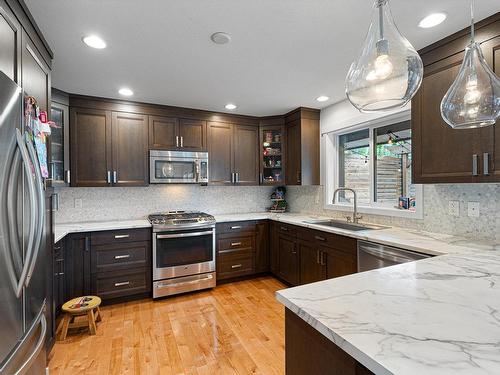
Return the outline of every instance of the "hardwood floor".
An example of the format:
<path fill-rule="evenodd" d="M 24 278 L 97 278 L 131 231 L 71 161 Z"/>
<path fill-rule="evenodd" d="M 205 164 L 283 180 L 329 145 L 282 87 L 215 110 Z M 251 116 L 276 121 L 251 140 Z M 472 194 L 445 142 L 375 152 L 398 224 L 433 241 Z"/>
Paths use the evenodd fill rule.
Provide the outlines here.
<path fill-rule="evenodd" d="M 284 374 L 284 307 L 275 300 L 274 292 L 286 286 L 270 276 L 217 286 L 214 290 L 183 295 L 156 301 L 144 300 L 115 305 L 101 308 L 103 320 L 98 324 L 96 336 L 89 336 L 87 332 L 69 334 L 65 342 L 57 342 L 51 354 L 49 365 L 51 374 L 193 374 L 201 375 L 238 374 Z"/>

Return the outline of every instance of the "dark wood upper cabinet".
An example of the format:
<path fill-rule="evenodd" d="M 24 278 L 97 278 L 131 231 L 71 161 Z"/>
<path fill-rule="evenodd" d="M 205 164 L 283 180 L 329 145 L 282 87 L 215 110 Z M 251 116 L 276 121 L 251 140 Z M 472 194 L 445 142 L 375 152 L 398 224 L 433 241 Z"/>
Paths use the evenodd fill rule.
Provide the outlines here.
<path fill-rule="evenodd" d="M 216 122 L 208 122 L 208 128 L 209 162 L 209 180 L 210 184 L 229 185 L 235 184 L 240 185 L 259 185 L 258 144 L 258 127 L 249 125 L 232 124 Z"/>
<path fill-rule="evenodd" d="M 83 187 L 88 186 L 109 186 L 111 181 L 111 173 L 112 169 L 111 156 L 111 112 L 103 110 L 76 108 L 71 108 L 70 113 L 70 124 L 71 186 Z"/>
<path fill-rule="evenodd" d="M 207 122 L 204 120 L 180 119 L 169 117 L 153 116 L 149 116 L 149 149 L 189 151 L 207 151 Z"/>
<path fill-rule="evenodd" d="M 22 37 L 23 46 L 22 59 L 22 76 L 23 88 L 26 94 L 35 97 L 38 105 L 42 111 L 50 112 L 50 107 L 49 107 L 51 91 L 50 69 L 39 54 L 36 48 L 29 38 L 27 34 L 23 32 Z"/>
<path fill-rule="evenodd" d="M 319 110 L 304 108 L 300 108 L 285 115 L 286 131 L 286 171 L 285 176 L 287 185 L 320 185 L 320 135 Z"/>
<path fill-rule="evenodd" d="M 21 45 L 22 31 L 21 26 L 8 7 L 2 2 L 0 2 L 0 51 L 2 51 L 0 55 L 0 70 L 16 83 L 20 84 L 20 64 L 21 58 L 20 53 L 22 50 Z"/>
<path fill-rule="evenodd" d="M 249 126 L 237 124 L 233 126 L 233 134 L 234 166 L 233 170 L 235 174 L 235 183 L 238 185 L 259 185 L 259 167 L 258 150 L 259 128 L 254 126 Z"/>
<path fill-rule="evenodd" d="M 172 150 L 176 148 L 178 141 L 176 144 L 177 137 L 178 119 L 174 118 L 155 116 L 149 116 L 149 149 L 157 149 Z"/>
<path fill-rule="evenodd" d="M 274 116 L 276 117 L 265 118 L 261 120 L 260 127 L 259 149 L 260 169 L 260 183 L 263 185 L 281 185 L 285 183 L 286 146 L 285 127 L 284 123 L 285 119 L 284 116 Z"/>
<path fill-rule="evenodd" d="M 179 119 L 179 128 L 178 132 L 180 149 L 188 151 L 207 151 L 207 121 L 201 120 Z"/>
<path fill-rule="evenodd" d="M 113 184 L 117 186 L 139 186 L 148 184 L 148 133 L 147 116 L 125 113 L 112 113 L 112 158 Z"/>
<path fill-rule="evenodd" d="M 500 181 L 500 173 L 495 170 L 500 163 L 500 150 L 496 138 L 500 138 L 495 132 L 498 126 L 476 129 L 455 130 L 448 126 L 441 117 L 440 104 L 442 99 L 458 74 L 464 54 L 464 50 L 470 39 L 468 28 L 419 51 L 424 62 L 424 76 L 422 85 L 412 101 L 412 135 L 413 183 L 463 183 Z M 477 23 L 477 39 L 481 44 L 487 62 L 495 69 L 494 62 L 500 46 L 500 13 Z"/>
<path fill-rule="evenodd" d="M 208 122 L 208 140 L 209 162 L 209 180 L 211 184 L 216 184 L 227 185 L 232 184 L 233 162 L 233 144 L 232 140 L 233 136 L 233 129 L 231 124 L 215 122 Z"/>
<path fill-rule="evenodd" d="M 71 108 L 70 119 L 71 186 L 87 187 L 118 186 L 145 186 L 148 182 L 148 129 L 147 116 L 93 109 L 79 108 Z"/>

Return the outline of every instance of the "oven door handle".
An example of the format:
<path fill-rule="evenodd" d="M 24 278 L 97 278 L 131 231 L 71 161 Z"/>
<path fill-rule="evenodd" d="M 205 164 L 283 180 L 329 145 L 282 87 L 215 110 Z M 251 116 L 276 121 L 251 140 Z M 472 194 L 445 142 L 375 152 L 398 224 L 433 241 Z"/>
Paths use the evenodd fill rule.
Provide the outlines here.
<path fill-rule="evenodd" d="M 196 232 L 187 233 L 167 234 L 157 235 L 156 238 L 159 239 L 179 238 L 186 237 L 196 237 L 206 235 L 210 235 L 214 233 L 212 230 L 208 231 Z"/>

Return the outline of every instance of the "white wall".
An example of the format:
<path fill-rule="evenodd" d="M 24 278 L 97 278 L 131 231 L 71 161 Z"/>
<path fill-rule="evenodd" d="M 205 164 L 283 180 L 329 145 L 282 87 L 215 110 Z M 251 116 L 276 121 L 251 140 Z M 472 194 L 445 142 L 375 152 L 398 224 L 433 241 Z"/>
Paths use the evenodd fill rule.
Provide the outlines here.
<path fill-rule="evenodd" d="M 384 112 L 373 113 L 369 114 L 359 112 L 346 98 L 346 100 L 339 102 L 321 110 L 320 121 L 321 134 L 339 130 L 366 123 L 373 123 L 378 121 L 382 118 L 386 119 L 393 117 L 397 118 L 398 115 L 411 109 L 411 103 L 404 107 L 405 108 Z"/>

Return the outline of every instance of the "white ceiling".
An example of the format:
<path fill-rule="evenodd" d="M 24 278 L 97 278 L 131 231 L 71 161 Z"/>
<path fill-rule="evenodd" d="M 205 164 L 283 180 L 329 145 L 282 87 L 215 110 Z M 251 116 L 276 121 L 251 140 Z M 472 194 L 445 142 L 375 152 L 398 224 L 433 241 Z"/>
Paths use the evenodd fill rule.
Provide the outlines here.
<path fill-rule="evenodd" d="M 72 93 L 119 98 L 118 89 L 126 85 L 135 91 L 131 100 L 219 111 L 225 111 L 224 104 L 231 102 L 239 105 L 235 113 L 251 115 L 281 114 L 299 106 L 321 108 L 344 99 L 344 79 L 349 66 L 361 47 L 368 27 L 372 2 L 368 0 L 104 0 L 25 0 L 55 54 L 53 69 L 53 86 Z M 469 0 L 391 0 L 394 18 L 401 31 L 417 49 L 421 48 L 467 26 Z M 443 24 L 431 29 L 417 28 L 419 20 L 430 13 L 444 10 L 449 16 Z M 500 11 L 500 0 L 478 0 L 475 5 L 478 20 Z M 96 50 L 86 47 L 81 41 L 82 36 L 96 33 L 109 44 L 105 50 Z M 209 36 L 217 30 L 231 33 L 232 41 L 229 45 L 214 45 Z M 329 102 L 319 103 L 314 98 L 324 94 L 331 98 Z"/>

